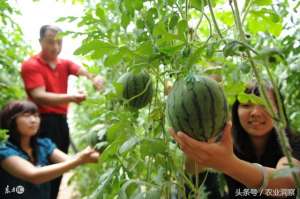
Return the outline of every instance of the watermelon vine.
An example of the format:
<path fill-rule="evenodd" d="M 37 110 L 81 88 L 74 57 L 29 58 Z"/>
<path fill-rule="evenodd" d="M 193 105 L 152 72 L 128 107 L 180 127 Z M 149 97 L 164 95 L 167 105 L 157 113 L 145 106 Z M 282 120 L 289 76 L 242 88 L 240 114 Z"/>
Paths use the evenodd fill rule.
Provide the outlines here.
<path fill-rule="evenodd" d="M 289 156 L 289 147 L 281 130 L 286 127 L 281 102 L 278 97 L 278 84 L 273 75 L 279 67 L 269 64 L 267 59 L 271 52 L 281 57 L 280 53 L 263 51 L 266 46 L 280 46 L 279 42 L 273 39 L 272 35 L 278 36 L 282 30 L 280 17 L 286 17 L 286 13 L 277 13 L 287 7 L 287 3 L 281 3 L 277 10 L 273 9 L 270 1 L 246 1 L 241 16 L 237 1 L 205 0 L 198 1 L 192 0 L 170 0 L 160 1 L 124 0 L 120 1 L 104 0 L 100 2 L 89 2 L 83 17 L 63 18 L 59 20 L 71 20 L 77 23 L 81 30 L 74 34 L 84 36 L 83 44 L 75 53 L 90 61 L 86 65 L 88 69 L 96 74 L 101 73 L 107 77 L 107 90 L 102 94 L 94 93 L 90 85 L 85 85 L 85 89 L 90 93 L 90 98 L 75 110 L 77 114 L 73 118 L 78 133 L 77 144 L 82 147 L 86 144 L 81 138 L 85 135 L 87 129 L 104 123 L 108 144 L 101 157 L 102 162 L 94 168 L 86 168 L 85 173 L 88 177 L 100 179 L 92 181 L 89 188 L 84 186 L 81 170 L 75 173 L 74 179 L 78 181 L 81 194 L 93 198 L 102 198 L 159 197 L 170 198 L 172 194 L 178 194 L 184 198 L 184 183 L 199 196 L 205 193 L 190 181 L 184 170 L 184 161 L 183 156 L 166 131 L 169 124 L 165 119 L 168 90 L 177 80 L 183 79 L 190 74 L 221 77 L 220 86 L 224 89 L 228 103 L 232 104 L 236 97 L 242 93 L 245 87 L 244 82 L 255 77 L 259 83 L 264 103 L 275 121 L 285 155 Z M 153 99 L 146 105 L 133 112 L 126 108 L 122 102 L 122 87 L 117 81 L 122 75 L 130 71 L 141 71 L 145 69 L 153 79 Z M 275 112 L 266 96 L 266 92 L 262 80 L 265 75 L 271 80 L 279 103 L 279 114 Z M 293 51 L 291 39 L 288 50 L 281 46 L 285 51 L 283 58 L 290 57 L 289 52 Z M 145 88 L 143 92 L 127 99 L 129 103 L 147 93 Z M 256 25 L 256 21 L 259 17 L 263 21 L 262 26 Z M 228 4 L 228 9 L 217 9 Z M 271 20 L 280 22 L 277 24 Z M 293 96 L 289 100 L 297 98 Z"/>

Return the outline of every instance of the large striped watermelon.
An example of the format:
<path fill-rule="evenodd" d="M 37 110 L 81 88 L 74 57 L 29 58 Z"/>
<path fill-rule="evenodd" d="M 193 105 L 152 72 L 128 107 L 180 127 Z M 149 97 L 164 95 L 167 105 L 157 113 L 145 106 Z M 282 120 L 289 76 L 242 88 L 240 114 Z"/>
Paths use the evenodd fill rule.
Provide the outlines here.
<path fill-rule="evenodd" d="M 124 88 L 123 91 L 123 97 L 127 100 L 129 100 L 128 103 L 132 108 L 139 109 L 145 106 L 151 101 L 153 93 L 153 89 L 152 82 L 150 75 L 144 71 L 141 72 L 136 74 L 132 72 L 125 73 L 119 80 L 120 84 L 121 82 Z"/>
<path fill-rule="evenodd" d="M 170 123 L 176 132 L 178 131 L 182 131 L 194 138 L 201 141 L 206 141 L 210 138 L 216 137 L 219 138 L 227 120 L 227 103 L 222 89 L 216 81 L 203 76 L 190 75 L 188 78 L 176 81 L 173 89 L 167 99 L 167 116 Z"/>

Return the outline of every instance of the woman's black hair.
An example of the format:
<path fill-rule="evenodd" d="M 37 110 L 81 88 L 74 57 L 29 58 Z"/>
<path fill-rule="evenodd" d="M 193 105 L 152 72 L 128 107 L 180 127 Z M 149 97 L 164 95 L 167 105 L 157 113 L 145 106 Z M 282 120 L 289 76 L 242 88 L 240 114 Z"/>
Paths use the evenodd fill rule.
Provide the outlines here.
<path fill-rule="evenodd" d="M 232 125 L 233 123 L 232 131 L 234 142 L 234 148 L 237 153 L 241 156 L 242 156 L 249 161 L 253 161 L 259 157 L 256 157 L 256 156 L 254 147 L 250 139 L 250 137 L 246 130 L 241 125 L 238 113 L 238 110 L 240 103 L 238 99 L 236 99 L 232 107 Z M 243 91 L 247 94 L 253 94 L 257 96 L 260 96 L 258 85 L 256 82 L 252 82 L 248 85 L 247 85 L 245 90 Z M 269 139 L 274 140 L 274 136 L 276 140 L 277 141 L 275 128 L 272 128 L 270 132 L 271 137 L 270 135 Z M 266 85 L 268 91 L 274 92 L 273 91 L 272 87 L 269 86 L 271 85 Z"/>
<path fill-rule="evenodd" d="M 24 113 L 31 113 L 33 114 L 38 113 L 38 108 L 33 102 L 27 101 L 23 100 L 25 101 L 12 101 L 10 102 L 1 110 L 0 115 L 0 128 L 8 130 L 9 138 L 8 136 L 8 141 L 18 147 L 22 150 L 21 146 L 20 145 L 20 134 L 18 131 L 16 121 L 17 116 Z M 36 135 L 32 136 L 30 141 L 30 145 L 32 148 L 33 152 L 34 162 L 31 160 L 34 163 L 38 162 L 37 161 L 38 148 L 37 145 L 37 140 L 38 132 Z"/>
<path fill-rule="evenodd" d="M 251 161 L 257 160 L 254 147 L 250 139 L 249 135 L 243 127 L 242 127 L 239 119 L 238 110 L 240 103 L 238 99 L 236 99 L 232 107 L 232 132 L 234 143 L 234 149 L 238 156 L 242 157 L 246 160 Z M 285 132 L 288 138 L 290 143 L 293 150 L 292 152 L 294 157 L 300 160 L 300 137 L 294 134 L 289 126 L 289 122 L 286 115 L 285 108 L 283 107 L 285 119 L 286 119 L 287 125 Z M 276 152 L 278 156 L 283 155 L 282 152 L 277 135 L 276 129 L 273 127 L 270 132 L 270 136 L 267 143 L 268 147 L 274 150 L 274 157 Z M 257 96 L 261 96 L 257 82 L 251 82 L 246 88 L 244 92 L 247 94 L 253 94 Z M 267 82 L 265 82 L 266 89 L 274 94 L 274 91 L 271 85 Z M 275 106 L 279 106 L 275 98 Z M 281 100 L 283 101 L 283 97 L 284 96 L 280 95 Z"/>

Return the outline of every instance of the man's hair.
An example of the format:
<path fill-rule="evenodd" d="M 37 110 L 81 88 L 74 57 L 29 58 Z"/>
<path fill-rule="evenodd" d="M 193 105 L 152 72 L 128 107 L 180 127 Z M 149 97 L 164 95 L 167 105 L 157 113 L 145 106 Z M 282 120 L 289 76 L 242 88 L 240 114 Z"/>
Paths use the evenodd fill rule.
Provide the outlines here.
<path fill-rule="evenodd" d="M 61 28 L 57 27 L 59 26 L 49 25 L 43 25 L 40 29 L 40 39 L 44 39 L 42 38 L 44 37 L 47 30 L 50 30 L 56 32 L 56 33 L 61 32 L 62 32 Z"/>

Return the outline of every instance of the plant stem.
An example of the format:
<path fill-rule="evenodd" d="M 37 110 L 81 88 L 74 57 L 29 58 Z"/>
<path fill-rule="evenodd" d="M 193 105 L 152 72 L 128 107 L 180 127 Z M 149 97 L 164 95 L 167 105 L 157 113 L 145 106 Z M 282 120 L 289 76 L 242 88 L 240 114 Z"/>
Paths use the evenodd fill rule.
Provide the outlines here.
<path fill-rule="evenodd" d="M 246 47 L 251 51 L 257 55 L 260 54 L 258 52 L 247 43 L 241 41 L 235 40 L 236 42 L 244 46 L 245 47 Z"/>
<path fill-rule="evenodd" d="M 205 40 L 206 45 L 211 38 L 212 36 L 212 26 L 210 21 L 207 15 L 203 12 L 203 16 L 206 18 L 209 25 L 209 28 L 210 34 L 206 41 Z"/>
<path fill-rule="evenodd" d="M 211 3 L 211 2 L 212 1 L 208 0 L 207 1 L 209 8 L 212 19 L 216 30 L 218 34 L 224 43 L 226 43 L 224 39 L 217 23 L 213 10 Z"/>
<path fill-rule="evenodd" d="M 291 152 L 292 150 L 289 143 L 288 139 L 285 133 L 283 124 L 281 124 L 281 125 L 277 123 L 277 125 L 275 125 L 275 128 L 278 133 L 279 137 L 279 141 L 282 147 L 283 152 L 286 157 L 287 158 L 289 167 L 292 168 L 294 166 L 292 162 L 292 156 Z M 300 186 L 300 182 L 298 174 L 294 172 L 292 172 L 292 176 L 295 181 L 295 182 L 298 189 Z"/>
<path fill-rule="evenodd" d="M 283 122 L 283 127 L 285 127 L 287 126 L 287 122 L 285 116 L 285 114 L 283 108 L 283 104 L 281 99 L 279 90 L 276 82 L 273 77 L 269 68 L 268 63 L 267 64 L 265 60 L 264 62 L 264 65 L 265 67 L 271 82 L 271 84 L 272 84 L 276 99 L 277 99 L 278 111 L 279 117 L 279 121 Z"/>
<path fill-rule="evenodd" d="M 252 0 L 250 0 L 248 3 L 248 4 L 243 13 L 244 13 L 242 20 L 242 25 L 243 25 L 249 12 L 250 8 L 252 4 Z"/>
<path fill-rule="evenodd" d="M 203 13 L 204 13 L 202 9 L 202 13 L 202 14 L 196 26 L 193 34 L 191 40 L 192 42 L 194 40 L 197 34 L 197 30 L 198 30 L 200 24 L 201 24 L 204 14 Z"/>
<path fill-rule="evenodd" d="M 185 0 L 185 18 L 188 22 L 188 0 Z"/>

